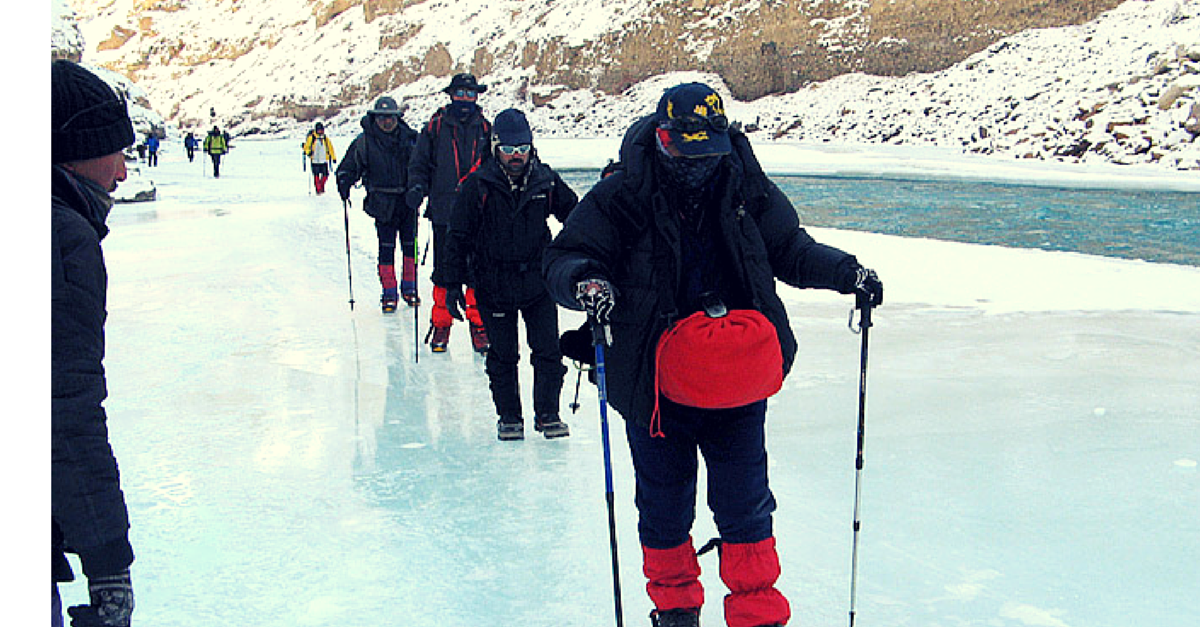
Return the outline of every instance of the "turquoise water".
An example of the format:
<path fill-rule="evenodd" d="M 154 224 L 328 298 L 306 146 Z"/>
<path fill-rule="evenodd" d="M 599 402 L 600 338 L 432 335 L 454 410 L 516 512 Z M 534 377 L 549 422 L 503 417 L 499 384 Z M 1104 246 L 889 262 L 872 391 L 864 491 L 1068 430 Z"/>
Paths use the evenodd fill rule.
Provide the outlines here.
<path fill-rule="evenodd" d="M 1075 252 L 1120 258 L 1200 266 L 1200 193 L 1121 190 L 1073 189 L 960 181 L 922 181 L 840 177 L 776 176 L 772 177 L 795 206 L 804 225 L 1020 248 Z M 570 171 L 561 174 L 581 196 L 597 180 L 597 171 Z"/>

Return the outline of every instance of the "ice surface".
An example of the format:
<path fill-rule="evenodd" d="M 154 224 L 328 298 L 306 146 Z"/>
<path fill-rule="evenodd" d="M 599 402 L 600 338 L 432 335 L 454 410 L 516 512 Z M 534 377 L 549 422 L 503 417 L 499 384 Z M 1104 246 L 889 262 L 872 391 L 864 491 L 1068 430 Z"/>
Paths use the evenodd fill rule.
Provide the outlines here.
<path fill-rule="evenodd" d="M 138 625 L 272 626 L 501 625 L 590 627 L 614 624 L 598 405 L 594 388 L 583 381 L 579 413 L 570 414 L 576 372 L 568 374 L 561 406 L 572 436 L 548 442 L 527 426 L 526 442 L 498 443 L 483 363 L 471 353 L 464 325 L 455 328 L 448 354 L 414 356 L 414 317 L 408 308 L 386 317 L 378 311 L 374 232 L 356 189 L 350 214 L 355 310 L 350 311 L 342 208 L 335 193 L 310 196 L 295 141 L 237 142 L 216 181 L 169 144 L 160 168 L 143 170 L 158 186 L 159 202 L 116 206 L 105 245 L 110 275 L 107 370 L 111 435 L 130 508 Z M 888 291 L 871 332 L 857 614 L 859 625 L 920 626 L 1189 627 L 1200 623 L 1200 479 L 1195 470 L 1200 454 L 1200 268 L 819 230 L 818 239 L 845 248 L 879 271 Z M 802 345 L 795 368 L 769 407 L 768 442 L 783 574 L 779 586 L 792 602 L 794 626 L 845 625 L 849 602 L 859 341 L 847 328 L 847 297 L 781 290 Z M 610 412 L 625 623 L 647 625 L 628 453 L 619 415 Z M 701 558 L 708 595 L 703 624 L 723 625 L 715 553 Z M 702 499 L 694 532 L 698 545 L 716 533 Z M 80 582 L 63 587 L 67 603 L 81 602 L 87 591 Z M 548 143 L 542 150 L 556 166 L 569 154 Z M 530 405 L 531 370 L 522 363 L 524 402 Z M 428 265 L 420 275 L 425 304 L 431 302 Z M 579 324 L 579 314 L 562 312 L 561 329 Z M 429 309 L 418 317 L 423 340 Z M 763 161 L 787 159 L 766 149 Z"/>

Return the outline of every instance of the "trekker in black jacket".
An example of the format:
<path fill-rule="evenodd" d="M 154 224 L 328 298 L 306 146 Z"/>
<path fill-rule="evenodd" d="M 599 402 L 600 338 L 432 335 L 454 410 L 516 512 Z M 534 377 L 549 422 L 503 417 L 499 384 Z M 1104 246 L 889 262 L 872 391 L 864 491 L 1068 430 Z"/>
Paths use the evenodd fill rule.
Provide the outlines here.
<path fill-rule="evenodd" d="M 434 273 L 434 284 L 445 290 L 449 315 L 461 320 L 460 308 L 466 305 L 462 285 L 474 276 L 477 301 L 490 342 L 485 365 L 498 418 L 498 437 L 502 440 L 523 440 L 523 422 L 518 375 L 519 350 L 517 319 L 518 313 L 524 320 L 534 374 L 533 394 L 536 430 L 548 438 L 569 436 L 568 426 L 559 419 L 560 392 L 566 371 L 558 345 L 557 307 L 547 292 L 541 277 L 541 256 L 551 237 L 547 222 L 551 214 L 563 223 L 577 202 L 577 196 L 550 167 L 538 160 L 530 127 L 522 111 L 510 108 L 496 116 L 492 138 L 494 156 L 463 181 L 451 216 L 443 260 Z"/>
<path fill-rule="evenodd" d="M 489 158 L 490 124 L 477 104 L 478 96 L 487 91 L 487 85 L 479 84 L 472 74 L 456 74 L 444 91 L 450 96 L 451 102 L 437 111 L 422 130 L 409 163 L 409 178 L 408 205 L 415 211 L 427 195 L 428 201 L 424 215 L 431 220 L 433 233 L 433 264 L 435 274 L 443 260 L 446 234 L 459 185 L 474 170 Z M 445 290 L 435 286 L 433 293 L 434 303 L 431 309 L 431 327 L 427 339 L 433 352 L 443 352 L 447 350 L 453 318 L 446 307 Z M 474 349 L 478 352 L 487 352 L 488 338 L 476 305 L 473 283 L 466 280 L 466 312 Z"/>
<path fill-rule="evenodd" d="M 420 304 L 416 282 L 416 251 L 417 217 L 415 209 L 408 207 L 404 198 L 407 187 L 407 163 L 417 135 L 402 119 L 399 105 L 392 97 L 380 97 L 361 120 L 362 131 L 350 145 L 336 172 L 338 190 L 343 202 L 349 202 L 351 187 L 361 179 L 367 191 L 362 209 L 374 219 L 378 242 L 378 275 L 382 285 L 381 306 L 383 313 L 395 312 L 398 302 L 397 283 L 394 266 L 396 242 L 398 236 L 404 259 L 398 293 L 410 307 Z"/>
<path fill-rule="evenodd" d="M 695 514 L 698 451 L 704 457 L 708 480 L 707 496 L 720 536 L 720 577 L 730 590 L 723 606 L 728 627 L 761 627 L 787 624 L 791 608 L 775 585 L 780 572 L 772 526 L 775 500 L 768 486 L 765 435 L 766 398 L 780 388 L 798 347 L 774 284 L 777 279 L 795 287 L 830 289 L 882 303 L 882 284 L 851 255 L 813 240 L 799 224 L 794 207 L 761 170 L 745 135 L 729 126 L 721 97 L 707 85 L 689 82 L 666 90 L 655 113 L 636 122 L 627 132 L 621 148 L 621 169 L 597 183 L 581 201 L 544 255 L 543 270 L 550 294 L 563 306 L 585 310 L 612 331 L 606 358 L 608 400 L 624 418 L 635 474 L 639 527 L 654 625 L 695 627 L 703 600 L 700 572 L 690 533 Z M 723 355 L 719 364 L 697 348 L 705 340 Z"/>
<path fill-rule="evenodd" d="M 110 193 L 127 177 L 123 151 L 136 140 L 125 102 L 100 78 L 78 65 L 62 60 L 52 62 L 52 335 L 52 449 L 51 453 L 52 529 L 52 626 L 64 625 L 58 583 L 75 579 L 64 552 L 77 554 L 88 582 L 90 605 L 68 608 L 74 624 L 129 627 L 134 604 L 130 570 L 134 557 L 129 540 L 129 520 L 116 460 L 108 440 L 107 415 L 102 403 L 107 395 L 104 367 L 107 275 L 101 241 L 109 231 L 105 223 L 113 202 Z"/>

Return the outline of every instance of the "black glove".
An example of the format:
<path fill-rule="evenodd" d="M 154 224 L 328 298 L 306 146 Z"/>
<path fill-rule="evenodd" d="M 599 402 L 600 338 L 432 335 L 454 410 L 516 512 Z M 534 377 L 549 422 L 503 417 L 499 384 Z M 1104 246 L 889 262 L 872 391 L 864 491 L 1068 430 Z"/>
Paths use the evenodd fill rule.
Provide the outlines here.
<path fill-rule="evenodd" d="M 853 285 L 850 291 L 856 296 L 856 308 L 861 309 L 868 304 L 872 307 L 880 306 L 883 301 L 883 286 L 875 271 L 857 265 L 854 270 Z"/>
<path fill-rule="evenodd" d="M 595 354 L 592 343 L 593 334 L 591 328 L 590 322 L 586 321 L 579 328 L 566 331 L 559 338 L 560 351 L 566 358 L 584 365 L 595 366 Z"/>
<path fill-rule="evenodd" d="M 461 285 L 454 285 L 446 288 L 446 305 L 452 318 L 461 321 L 463 320 L 462 312 L 466 307 L 466 300 Z"/>
<path fill-rule="evenodd" d="M 91 604 L 74 606 L 67 609 L 71 619 L 71 627 L 129 627 L 134 606 L 133 590 L 129 571 L 126 570 L 116 575 L 89 578 L 88 587 Z"/>
<path fill-rule="evenodd" d="M 601 325 L 607 325 L 614 305 L 615 290 L 607 280 L 595 278 L 591 278 L 576 283 L 576 300 L 580 303 L 591 318 Z"/>
<path fill-rule="evenodd" d="M 405 197 L 406 204 L 411 209 L 416 210 L 420 205 L 425 196 L 424 186 L 416 185 L 407 190 Z"/>

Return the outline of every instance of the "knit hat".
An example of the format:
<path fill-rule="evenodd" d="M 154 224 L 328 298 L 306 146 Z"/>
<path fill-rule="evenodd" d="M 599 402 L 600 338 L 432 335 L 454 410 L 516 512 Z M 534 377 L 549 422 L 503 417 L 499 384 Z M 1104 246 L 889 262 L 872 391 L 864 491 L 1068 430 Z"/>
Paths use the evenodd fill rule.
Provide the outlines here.
<path fill-rule="evenodd" d="M 510 108 L 503 111 L 496 116 L 493 126 L 493 144 L 514 146 L 533 143 L 532 131 L 523 112 L 519 110 Z"/>
<path fill-rule="evenodd" d="M 125 101 L 108 84 L 93 73 L 79 65 L 64 59 L 52 62 L 51 90 L 52 94 L 51 127 L 52 163 L 56 164 L 102 157 L 121 151 L 135 142 L 135 136 Z"/>
<path fill-rule="evenodd" d="M 664 151 L 672 157 L 700 157 L 729 154 L 732 149 L 728 131 L 729 125 L 722 99 L 712 88 L 702 83 L 684 83 L 671 88 L 664 93 L 658 104 L 657 113 L 659 124 L 657 131 L 658 142 Z"/>

